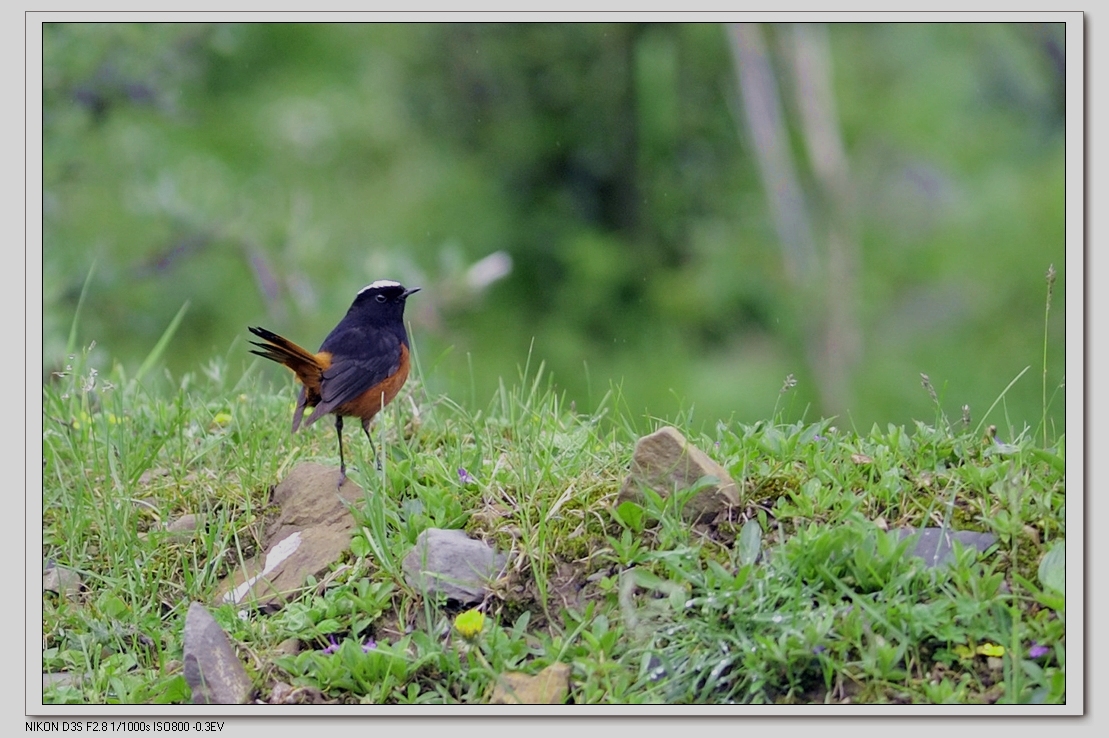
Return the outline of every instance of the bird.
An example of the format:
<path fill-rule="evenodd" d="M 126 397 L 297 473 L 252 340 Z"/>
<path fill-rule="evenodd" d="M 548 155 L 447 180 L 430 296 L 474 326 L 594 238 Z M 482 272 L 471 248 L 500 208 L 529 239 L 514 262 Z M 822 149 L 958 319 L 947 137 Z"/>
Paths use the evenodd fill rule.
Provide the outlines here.
<path fill-rule="evenodd" d="M 422 288 L 408 288 L 393 280 L 379 279 L 360 289 L 345 315 L 323 341 L 316 353 L 310 352 L 282 336 L 260 327 L 248 326 L 248 330 L 264 342 L 251 341 L 252 353 L 281 364 L 293 371 L 301 385 L 293 417 L 292 432 L 311 425 L 326 414 L 333 414 L 338 437 L 340 461 L 339 488 L 346 479 L 346 468 L 343 447 L 343 417 L 359 418 L 369 443 L 379 470 L 381 463 L 369 432 L 370 420 L 396 396 L 408 378 L 410 367 L 410 347 L 403 316 L 407 298 Z M 304 419 L 304 413 L 310 407 L 312 412 Z"/>

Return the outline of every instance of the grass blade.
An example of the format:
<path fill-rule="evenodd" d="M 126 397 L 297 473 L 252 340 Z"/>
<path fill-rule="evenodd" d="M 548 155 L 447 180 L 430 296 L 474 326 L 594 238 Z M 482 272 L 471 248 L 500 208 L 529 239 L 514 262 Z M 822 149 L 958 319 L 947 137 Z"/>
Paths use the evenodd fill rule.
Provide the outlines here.
<path fill-rule="evenodd" d="M 76 350 L 77 336 L 77 330 L 79 321 L 79 317 L 95 270 L 96 261 L 94 260 L 85 279 L 71 325 L 66 345 L 66 355 L 69 356 L 74 354 Z"/>
<path fill-rule="evenodd" d="M 975 431 L 975 435 L 980 434 L 984 423 L 996 405 L 1004 398 L 1006 394 L 1016 383 L 1031 367 L 1027 366 L 1014 377 L 996 399 L 992 403 L 978 424 Z"/>
<path fill-rule="evenodd" d="M 136 382 L 140 381 L 143 377 L 160 359 L 173 336 L 181 323 L 190 303 L 186 300 L 155 345 L 139 367 L 135 377 Z"/>

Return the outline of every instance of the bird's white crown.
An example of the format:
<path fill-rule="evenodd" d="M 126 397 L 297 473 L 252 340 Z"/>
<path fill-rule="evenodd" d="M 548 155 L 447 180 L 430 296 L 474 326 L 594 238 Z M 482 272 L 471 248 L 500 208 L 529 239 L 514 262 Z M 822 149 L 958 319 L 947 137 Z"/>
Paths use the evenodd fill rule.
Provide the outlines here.
<path fill-rule="evenodd" d="M 401 284 L 393 280 L 381 279 L 383 280 L 376 280 L 360 290 L 358 294 L 361 294 L 369 290 L 388 287 L 402 287 Z"/>

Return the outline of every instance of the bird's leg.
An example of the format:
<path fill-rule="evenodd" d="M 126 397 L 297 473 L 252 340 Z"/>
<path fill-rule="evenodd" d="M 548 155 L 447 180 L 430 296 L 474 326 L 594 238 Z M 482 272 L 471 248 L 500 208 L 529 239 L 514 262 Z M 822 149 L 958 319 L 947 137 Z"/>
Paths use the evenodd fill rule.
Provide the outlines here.
<path fill-rule="evenodd" d="M 375 460 L 376 468 L 379 472 L 382 468 L 382 465 L 371 436 L 369 430 L 370 419 L 364 419 L 362 422 L 362 426 L 365 434 L 370 444 L 373 455 Z"/>
<path fill-rule="evenodd" d="M 345 469 L 345 463 L 343 451 L 342 430 L 343 432 L 343 419 L 341 415 L 336 415 L 336 421 L 335 425 L 338 437 L 340 460 L 340 473 L 338 486 L 341 488 L 346 478 Z"/>

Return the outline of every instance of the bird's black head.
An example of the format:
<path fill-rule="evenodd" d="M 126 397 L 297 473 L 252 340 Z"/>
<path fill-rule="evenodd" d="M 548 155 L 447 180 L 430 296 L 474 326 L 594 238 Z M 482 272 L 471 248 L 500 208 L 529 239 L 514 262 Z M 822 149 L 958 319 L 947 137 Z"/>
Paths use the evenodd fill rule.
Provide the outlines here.
<path fill-rule="evenodd" d="M 408 296 L 420 290 L 420 288 L 407 289 L 397 282 L 390 280 L 377 280 L 359 291 L 348 313 L 375 324 L 381 324 L 394 322 L 398 325 L 402 323 L 405 303 Z"/>

